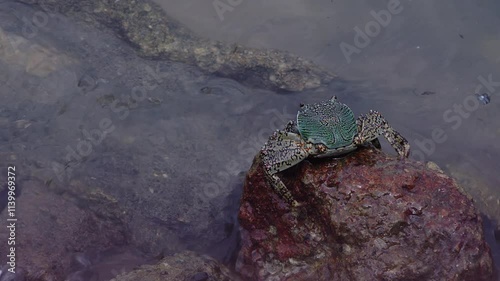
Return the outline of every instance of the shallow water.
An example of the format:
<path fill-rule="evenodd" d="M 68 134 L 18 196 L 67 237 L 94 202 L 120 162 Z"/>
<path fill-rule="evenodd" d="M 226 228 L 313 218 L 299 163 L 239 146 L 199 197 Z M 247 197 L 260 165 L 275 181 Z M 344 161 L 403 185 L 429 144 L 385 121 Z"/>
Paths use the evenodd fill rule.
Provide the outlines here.
<path fill-rule="evenodd" d="M 479 93 L 488 92 L 492 102 L 483 106 L 472 96 L 483 80 L 500 81 L 500 51 L 498 4 L 492 1 L 476 4 L 464 1 L 427 3 L 402 0 L 396 14 L 363 46 L 355 44 L 355 26 L 363 28 L 373 20 L 372 11 L 387 10 L 387 1 L 326 1 L 311 3 L 304 1 L 241 1 L 229 10 L 218 14 L 212 1 L 157 1 L 170 15 L 204 37 L 256 47 L 288 50 L 305 57 L 333 71 L 344 79 L 318 90 L 284 95 L 246 87 L 230 79 L 210 76 L 183 64 L 145 60 L 136 56 L 133 50 L 110 34 L 63 17 L 53 18 L 34 38 L 22 39 L 22 18 L 33 14 L 34 10 L 28 6 L 3 1 L 0 7 L 0 28 L 18 42 L 23 55 L 9 54 L 0 61 L 0 74 L 2 102 L 0 109 L 0 153 L 21 168 L 25 178 L 46 183 L 48 191 L 75 197 L 80 205 L 106 216 L 114 216 L 129 223 L 133 241 L 143 251 L 158 255 L 169 254 L 185 249 L 207 252 L 223 260 L 230 260 L 237 243 L 237 223 L 235 219 L 244 173 L 249 167 L 253 157 L 273 130 L 282 126 L 293 117 L 299 104 L 324 100 L 335 94 L 358 114 L 377 108 L 412 144 L 414 159 L 434 161 L 455 177 L 474 198 L 479 209 L 493 221 L 485 229 L 498 265 L 500 251 L 493 237 L 494 221 L 500 218 L 498 160 L 500 152 L 499 85 L 478 89 Z M 129 95 L 146 80 L 150 82 L 145 98 L 139 103 L 130 102 Z M 119 211 L 126 210 L 127 215 L 103 213 L 102 207 L 118 201 Z M 358 52 L 346 57 L 339 47 L 343 42 L 356 47 Z M 463 117 L 453 112 L 454 104 L 465 104 L 470 110 Z M 431 141 L 435 128 L 442 128 L 445 136 L 437 137 L 442 142 Z M 124 257 L 114 252 L 105 258 L 109 265 Z M 104 128 L 111 130 L 100 142 L 95 139 Z M 91 263 L 100 263 L 103 258 L 92 261 L 93 254 L 81 253 Z M 33 64 L 37 57 L 50 58 L 45 64 Z M 85 155 L 75 156 L 70 151 L 85 151 Z M 140 262 L 131 257 L 127 265 Z M 387 144 L 383 143 L 384 150 L 393 153 Z M 104 266 L 94 271 L 111 271 Z"/>
<path fill-rule="evenodd" d="M 223 41 L 236 42 L 255 47 L 287 50 L 303 56 L 331 70 L 360 87 L 343 92 L 342 100 L 349 104 L 355 112 L 362 113 L 371 108 L 379 110 L 412 144 L 412 158 L 434 161 L 455 177 L 474 198 L 477 206 L 493 220 L 500 220 L 499 192 L 500 148 L 500 98 L 500 33 L 499 29 L 500 17 L 497 12 L 500 7 L 500 3 L 494 1 L 472 2 L 463 0 L 450 2 L 394 1 L 285 1 L 206 1 L 156 0 L 169 14 L 203 36 Z M 475 99 L 474 93 L 488 93 L 492 101 L 486 106 Z M 301 99 L 306 101 L 329 95 L 328 94 L 301 94 Z M 230 8 L 217 10 L 215 3 L 235 3 Z M 356 38 L 357 28 L 365 32 L 367 40 Z M 492 244 L 492 250 L 498 253 L 498 244 Z M 456 105 L 464 108 L 463 112 L 456 111 Z M 437 136 L 432 142 L 434 129 Z M 488 227 L 487 232 L 491 235 L 492 229 Z"/>

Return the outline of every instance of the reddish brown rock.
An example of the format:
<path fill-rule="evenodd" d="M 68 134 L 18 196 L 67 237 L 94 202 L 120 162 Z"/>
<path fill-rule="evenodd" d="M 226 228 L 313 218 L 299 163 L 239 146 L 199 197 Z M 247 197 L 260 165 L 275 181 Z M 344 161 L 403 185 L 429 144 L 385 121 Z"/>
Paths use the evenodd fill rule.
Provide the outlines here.
<path fill-rule="evenodd" d="M 242 245 L 237 264 L 237 270 L 249 280 L 469 280 L 493 280 L 493 268 L 490 250 L 483 237 L 482 222 L 471 200 L 460 192 L 455 182 L 438 169 L 410 160 L 400 160 L 373 149 L 364 148 L 343 158 L 307 161 L 279 174 L 294 196 L 304 206 L 293 209 L 274 193 L 264 176 L 260 158 L 256 158 L 247 176 L 239 215 L 242 231 Z"/>

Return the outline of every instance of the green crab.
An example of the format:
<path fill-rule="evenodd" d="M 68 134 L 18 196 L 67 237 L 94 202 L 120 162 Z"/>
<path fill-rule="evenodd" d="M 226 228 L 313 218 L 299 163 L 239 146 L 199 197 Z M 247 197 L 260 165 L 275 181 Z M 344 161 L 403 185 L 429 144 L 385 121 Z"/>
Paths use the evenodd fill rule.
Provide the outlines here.
<path fill-rule="evenodd" d="M 408 141 L 390 126 L 379 112 L 371 110 L 368 114 L 359 116 L 356 120 L 351 109 L 346 104 L 340 103 L 334 95 L 330 100 L 314 104 L 302 105 L 297 114 L 296 122 L 290 121 L 284 130 L 278 130 L 270 136 L 266 144 L 262 147 L 261 152 L 265 174 L 275 191 L 290 204 L 295 207 L 300 205 L 277 175 L 278 172 L 285 170 L 299 163 L 309 157 L 331 157 L 340 156 L 354 150 L 359 146 L 369 142 L 377 141 L 377 137 L 383 135 L 396 151 L 401 158 L 409 157 L 410 147 Z"/>

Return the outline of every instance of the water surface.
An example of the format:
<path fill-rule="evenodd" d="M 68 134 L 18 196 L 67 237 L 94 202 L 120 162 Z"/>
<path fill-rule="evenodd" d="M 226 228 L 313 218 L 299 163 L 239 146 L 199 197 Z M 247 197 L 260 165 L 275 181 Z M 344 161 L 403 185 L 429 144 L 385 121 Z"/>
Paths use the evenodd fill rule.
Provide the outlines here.
<path fill-rule="evenodd" d="M 186 249 L 210 254 L 224 261 L 230 261 L 237 246 L 237 223 L 235 218 L 244 175 L 253 158 L 272 131 L 283 126 L 294 116 L 299 104 L 321 101 L 335 94 L 359 115 L 375 108 L 411 142 L 414 159 L 435 162 L 456 178 L 473 197 L 479 209 L 493 221 L 487 223 L 486 233 L 495 256 L 500 252 L 491 232 L 500 216 L 500 205 L 498 201 L 500 134 L 498 84 L 484 85 L 484 80 L 500 81 L 500 51 L 498 4 L 494 2 L 469 3 L 465 1 L 427 3 L 402 0 L 396 10 L 364 44 L 356 44 L 356 30 L 376 25 L 373 14 L 390 14 L 387 1 L 283 1 L 231 1 L 235 6 L 219 14 L 212 1 L 158 1 L 169 15 L 204 37 L 256 47 L 287 50 L 312 60 L 343 77 L 327 87 L 311 91 L 285 94 L 244 86 L 233 80 L 209 75 L 185 64 L 148 60 L 137 56 L 132 48 L 111 33 L 62 16 L 54 17 L 32 37 L 27 38 L 23 32 L 23 17 L 30 17 L 38 10 L 6 0 L 0 7 L 0 28 L 18 44 L 18 52 L 2 54 L 0 73 L 2 103 L 0 107 L 0 154 L 23 169 L 24 179 L 44 184 L 46 191 L 59 196 L 74 198 L 81 208 L 91 210 L 106 219 L 112 218 L 128 225 L 134 250 L 125 252 L 127 257 L 137 250 L 156 256 L 167 255 Z M 94 259 L 95 263 L 117 264 L 126 255 L 117 250 Z M 475 92 L 490 94 L 491 103 L 484 105 L 475 100 Z M 357 50 L 347 57 L 341 45 Z M 104 267 L 95 270 L 118 272 L 122 269 Z M 388 153 L 394 153 L 385 141 L 382 146 Z M 134 95 L 144 94 L 138 102 L 129 98 Z M 79 253 L 92 261 L 93 253 Z M 457 112 L 459 104 L 466 108 L 464 113 Z"/>

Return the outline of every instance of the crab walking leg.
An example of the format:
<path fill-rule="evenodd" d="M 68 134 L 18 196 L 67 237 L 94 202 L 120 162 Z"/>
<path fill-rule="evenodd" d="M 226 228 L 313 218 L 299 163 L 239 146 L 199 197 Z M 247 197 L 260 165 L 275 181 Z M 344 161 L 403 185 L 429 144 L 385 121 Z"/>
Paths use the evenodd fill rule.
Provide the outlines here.
<path fill-rule="evenodd" d="M 293 206 L 299 206 L 299 204 L 293 197 L 291 193 L 281 180 L 275 173 L 285 170 L 299 163 L 303 160 L 308 157 L 311 151 L 315 150 L 312 144 L 309 144 L 302 140 L 300 136 L 294 133 L 285 131 L 277 131 L 270 137 L 268 141 L 261 150 L 265 173 L 273 188 L 280 196 Z"/>
<path fill-rule="evenodd" d="M 376 139 L 378 136 L 383 135 L 400 156 L 408 158 L 410 150 L 410 146 L 407 140 L 390 126 L 385 119 L 380 113 L 376 111 L 370 110 L 370 112 L 363 116 L 359 116 L 356 121 L 358 128 L 358 133 L 354 139 L 355 144 L 361 144 Z"/>
<path fill-rule="evenodd" d="M 296 133 L 294 134 L 299 134 L 298 128 L 297 127 L 294 121 L 289 121 L 286 126 L 284 131 L 287 132 Z"/>
<path fill-rule="evenodd" d="M 291 193 L 281 180 L 276 174 L 270 174 L 266 172 L 266 176 L 276 193 L 278 193 L 285 201 L 291 205 L 291 206 L 296 207 L 300 206 L 300 205 L 293 197 Z"/>

